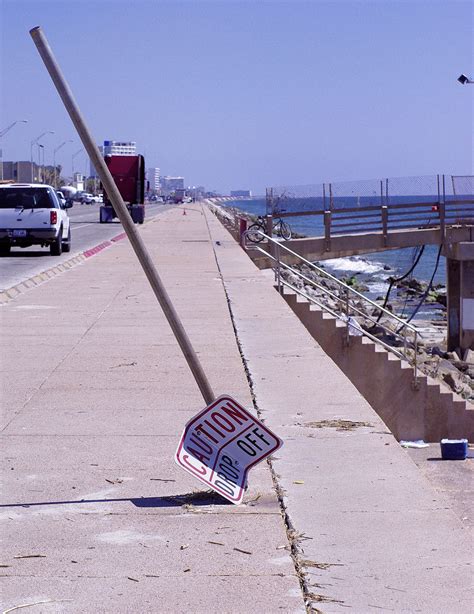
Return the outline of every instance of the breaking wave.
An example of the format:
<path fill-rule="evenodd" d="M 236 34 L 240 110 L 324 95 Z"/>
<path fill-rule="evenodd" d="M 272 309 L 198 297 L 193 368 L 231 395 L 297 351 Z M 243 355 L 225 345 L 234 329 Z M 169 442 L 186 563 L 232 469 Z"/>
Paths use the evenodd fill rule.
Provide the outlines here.
<path fill-rule="evenodd" d="M 328 259 L 322 263 L 333 271 L 341 271 L 349 273 L 374 274 L 384 271 L 384 265 L 380 263 L 370 262 L 362 258 L 356 257 L 342 257 L 344 258 Z"/>

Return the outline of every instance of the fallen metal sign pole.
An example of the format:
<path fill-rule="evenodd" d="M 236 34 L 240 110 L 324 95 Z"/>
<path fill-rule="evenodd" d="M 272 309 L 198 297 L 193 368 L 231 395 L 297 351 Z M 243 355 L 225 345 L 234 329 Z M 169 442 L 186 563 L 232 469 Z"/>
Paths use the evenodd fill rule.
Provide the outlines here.
<path fill-rule="evenodd" d="M 67 111 L 94 166 L 145 273 L 191 370 L 206 404 L 210 404 L 215 398 L 213 391 L 183 326 L 146 248 L 130 216 L 119 191 L 95 143 L 69 87 L 54 56 L 47 40 L 40 27 L 36 27 L 30 30 L 30 34 L 61 98 Z"/>
<path fill-rule="evenodd" d="M 197 383 L 207 407 L 187 423 L 176 453 L 176 462 L 187 471 L 233 503 L 238 504 L 242 501 L 249 469 L 282 446 L 282 441 L 231 397 L 223 396 L 216 400 L 214 394 L 197 356 L 148 252 L 128 212 L 121 195 L 96 145 L 67 83 L 40 27 L 30 29 L 31 36 L 103 185 L 166 317 Z"/>
<path fill-rule="evenodd" d="M 187 423 L 178 446 L 175 456 L 177 464 L 234 504 L 241 503 L 246 485 L 248 472 L 251 468 L 281 447 L 282 441 L 266 426 L 231 397 L 226 395 L 217 399 Z"/>

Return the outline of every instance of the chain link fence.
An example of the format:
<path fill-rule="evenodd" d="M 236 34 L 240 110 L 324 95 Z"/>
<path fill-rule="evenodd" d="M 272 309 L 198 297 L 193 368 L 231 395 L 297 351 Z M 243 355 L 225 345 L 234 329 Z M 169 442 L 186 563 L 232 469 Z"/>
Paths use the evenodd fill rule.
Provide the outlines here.
<path fill-rule="evenodd" d="M 405 177 L 312 184 L 298 186 L 290 185 L 269 187 L 266 192 L 267 214 L 271 215 L 283 211 L 322 211 L 336 208 L 378 205 L 403 204 L 410 202 L 424 202 L 440 201 L 445 197 L 452 197 L 460 194 L 473 196 L 473 176 L 428 175 L 424 176 Z"/>
<path fill-rule="evenodd" d="M 458 197 L 463 197 L 469 199 L 474 199 L 474 175 L 466 175 L 464 176 L 451 176 L 450 188 L 452 188 L 452 192 L 453 196 Z"/>

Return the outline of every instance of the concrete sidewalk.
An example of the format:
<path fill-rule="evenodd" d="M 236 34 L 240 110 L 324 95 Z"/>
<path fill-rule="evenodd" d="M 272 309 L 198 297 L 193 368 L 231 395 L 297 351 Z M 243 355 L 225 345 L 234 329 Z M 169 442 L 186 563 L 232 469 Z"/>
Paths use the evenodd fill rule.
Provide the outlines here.
<path fill-rule="evenodd" d="M 140 229 L 217 394 L 229 393 L 252 410 L 253 403 L 286 444 L 271 465 L 263 463 L 250 473 L 250 488 L 241 507 L 226 505 L 176 466 L 172 457 L 185 422 L 203 407 L 202 398 L 128 242 L 124 241 L 1 306 L 4 481 L 2 580 L 2 604 L 5 609 L 28 603 L 36 612 L 304 612 L 306 604 L 324 612 L 368 612 L 378 609 L 400 612 L 469 612 L 472 581 L 470 534 L 442 496 L 436 494 L 367 403 L 319 347 L 273 289 L 268 274 L 258 271 L 212 214 L 196 204 L 184 216 L 178 207 Z M 349 431 L 334 428 L 342 419 L 353 423 Z"/>

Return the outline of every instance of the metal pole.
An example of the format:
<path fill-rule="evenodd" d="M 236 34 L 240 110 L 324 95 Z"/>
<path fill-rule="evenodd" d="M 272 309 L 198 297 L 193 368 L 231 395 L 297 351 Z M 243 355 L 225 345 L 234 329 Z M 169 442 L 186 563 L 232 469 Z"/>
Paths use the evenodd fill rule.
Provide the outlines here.
<path fill-rule="evenodd" d="M 276 278 L 277 283 L 278 291 L 280 295 L 282 294 L 281 275 L 281 269 L 280 264 L 281 260 L 280 249 L 280 245 L 281 244 L 277 243 L 276 247 L 276 251 L 277 267 L 276 274 L 277 280 Z"/>
<path fill-rule="evenodd" d="M 210 404 L 215 398 L 213 391 L 176 311 L 170 299 L 148 252 L 132 220 L 119 191 L 107 167 L 83 118 L 78 106 L 54 56 L 47 40 L 40 27 L 36 27 L 29 31 L 32 38 L 87 152 L 94 165 L 117 214 L 164 313 L 197 383 L 206 404 Z"/>
<path fill-rule="evenodd" d="M 417 367 L 418 369 L 417 361 L 418 339 L 418 334 L 417 330 L 415 330 L 414 337 L 414 385 L 416 389 L 418 386 L 418 378 Z"/>
<path fill-rule="evenodd" d="M 345 287 L 345 301 L 346 323 L 346 329 L 345 342 L 346 346 L 349 346 L 350 342 L 350 331 L 349 314 L 350 310 L 349 305 L 349 289 Z"/>

